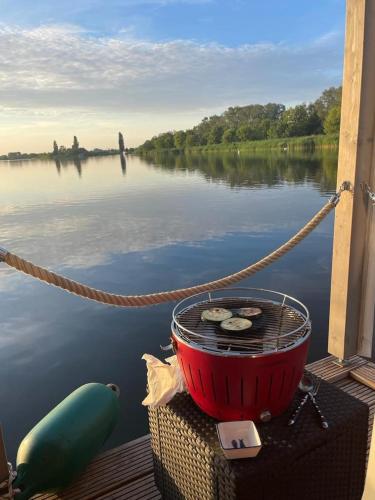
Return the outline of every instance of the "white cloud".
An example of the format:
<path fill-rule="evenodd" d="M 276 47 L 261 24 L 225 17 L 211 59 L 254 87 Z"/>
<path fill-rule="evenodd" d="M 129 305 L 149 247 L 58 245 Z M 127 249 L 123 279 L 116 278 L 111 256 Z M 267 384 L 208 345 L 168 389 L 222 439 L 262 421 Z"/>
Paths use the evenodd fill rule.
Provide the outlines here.
<path fill-rule="evenodd" d="M 341 74 L 342 35 L 338 33 L 330 33 L 308 44 L 301 46 L 267 43 L 229 47 L 217 44 L 203 44 L 187 40 L 178 40 L 161 43 L 126 38 L 120 34 L 115 37 L 96 38 L 74 26 L 49 25 L 31 29 L 6 26 L 0 27 L 0 106 L 19 109 L 66 108 L 78 107 L 87 109 L 135 112 L 166 112 L 218 107 L 248 102 L 280 101 L 289 103 L 315 98 L 324 87 L 338 83 Z"/>
<path fill-rule="evenodd" d="M 315 99 L 323 89 L 341 82 L 342 33 L 328 33 L 304 45 L 293 46 L 282 43 L 262 43 L 232 47 L 211 43 L 201 43 L 191 40 L 179 40 L 160 42 L 141 40 L 129 34 L 131 30 L 122 30 L 116 36 L 98 37 L 74 25 L 46 25 L 30 29 L 0 24 L 0 111 L 2 116 L 0 154 L 10 151 L 44 151 L 50 149 L 53 138 L 61 144 L 70 144 L 72 133 L 78 134 L 85 147 L 111 147 L 116 145 L 117 130 L 124 130 L 128 145 L 135 146 L 154 134 L 167 130 L 191 127 L 207 115 L 221 112 L 228 106 L 270 101 L 291 104 Z"/>

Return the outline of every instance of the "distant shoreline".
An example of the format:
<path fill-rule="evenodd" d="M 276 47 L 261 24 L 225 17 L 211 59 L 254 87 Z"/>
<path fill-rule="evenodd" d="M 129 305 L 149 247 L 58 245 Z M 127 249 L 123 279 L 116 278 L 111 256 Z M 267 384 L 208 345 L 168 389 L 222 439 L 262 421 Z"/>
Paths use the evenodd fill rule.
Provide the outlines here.
<path fill-rule="evenodd" d="M 147 152 L 141 148 L 136 148 L 134 153 L 139 154 L 167 151 L 179 151 L 226 152 L 234 152 L 264 150 L 279 150 L 283 151 L 294 150 L 334 149 L 337 149 L 339 144 L 339 134 L 332 134 L 330 135 L 323 134 L 316 135 L 297 137 L 269 139 L 230 143 L 211 144 L 198 146 L 193 146 L 181 148 L 174 148 L 154 149 Z"/>
<path fill-rule="evenodd" d="M 7 155 L 0 155 L 0 161 L 16 161 L 35 160 L 33 159 L 42 160 L 72 161 L 78 160 L 81 161 L 86 159 L 90 157 L 99 157 L 104 156 L 119 155 L 121 151 L 114 149 L 109 150 L 98 150 L 88 151 L 74 155 L 75 154 L 60 154 L 56 155 L 52 153 L 11 153 Z"/>

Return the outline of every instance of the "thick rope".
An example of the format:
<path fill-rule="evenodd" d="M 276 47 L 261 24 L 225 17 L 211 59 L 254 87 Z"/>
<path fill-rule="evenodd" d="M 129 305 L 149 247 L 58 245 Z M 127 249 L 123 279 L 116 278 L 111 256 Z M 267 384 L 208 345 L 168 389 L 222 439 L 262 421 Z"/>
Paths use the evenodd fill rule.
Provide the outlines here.
<path fill-rule="evenodd" d="M 311 233 L 320 222 L 335 208 L 340 196 L 340 191 L 299 231 L 289 240 L 274 251 L 255 263 L 238 272 L 211 282 L 173 291 L 168 291 L 143 295 L 126 296 L 113 294 L 95 289 L 74 281 L 35 265 L 5 250 L 0 249 L 0 259 L 10 266 L 26 274 L 79 296 L 102 303 L 122 307 L 136 307 L 145 306 L 183 299 L 194 294 L 226 287 L 252 275 L 274 262 L 293 248 L 302 240 Z"/>

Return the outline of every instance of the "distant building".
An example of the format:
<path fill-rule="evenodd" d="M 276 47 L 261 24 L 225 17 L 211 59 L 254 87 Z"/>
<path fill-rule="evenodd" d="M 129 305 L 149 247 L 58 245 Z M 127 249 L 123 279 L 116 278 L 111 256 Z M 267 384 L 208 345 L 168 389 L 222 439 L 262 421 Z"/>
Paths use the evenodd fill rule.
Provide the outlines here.
<path fill-rule="evenodd" d="M 16 159 L 20 159 L 22 156 L 21 152 L 9 152 L 8 155 L 8 159 L 11 160 Z"/>

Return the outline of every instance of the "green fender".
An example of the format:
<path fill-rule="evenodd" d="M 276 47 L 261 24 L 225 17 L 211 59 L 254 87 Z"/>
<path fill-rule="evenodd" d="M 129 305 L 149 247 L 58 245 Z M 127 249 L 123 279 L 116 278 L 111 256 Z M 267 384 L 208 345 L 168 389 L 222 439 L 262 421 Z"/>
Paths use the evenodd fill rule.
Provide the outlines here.
<path fill-rule="evenodd" d="M 35 494 L 48 491 L 57 491 L 65 487 L 82 472 L 110 435 L 119 417 L 118 388 L 111 384 L 107 386 L 99 383 L 90 383 L 80 387 L 72 393 L 43 418 L 27 435 L 20 444 L 17 455 L 17 478 L 13 484 L 13 488 L 20 488 L 22 492 L 16 495 L 16 500 L 26 500 Z"/>

